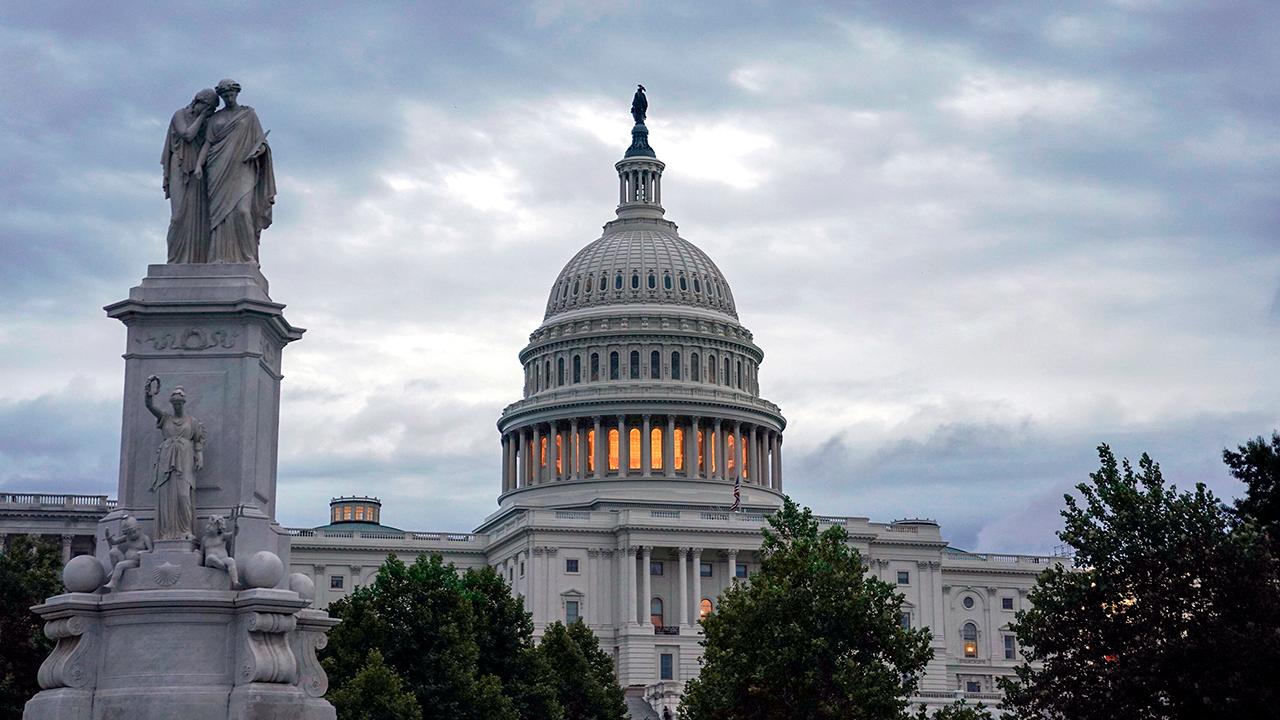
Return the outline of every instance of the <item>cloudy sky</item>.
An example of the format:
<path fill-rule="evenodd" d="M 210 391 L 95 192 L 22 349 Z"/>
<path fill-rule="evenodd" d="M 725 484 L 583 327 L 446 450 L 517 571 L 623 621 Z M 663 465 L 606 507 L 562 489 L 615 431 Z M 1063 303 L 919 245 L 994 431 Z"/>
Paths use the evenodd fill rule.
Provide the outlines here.
<path fill-rule="evenodd" d="M 214 11 L 205 3 L 130 11 L 119 3 L 4 3 L 0 19 L 0 339 L 0 491 L 115 493 L 124 329 L 101 312 L 163 258 L 168 211 L 157 161 L 169 116 L 199 89 L 231 76 L 270 130 L 279 188 L 274 225 L 262 235 L 262 263 L 274 296 L 308 335 L 285 352 L 279 491 L 282 523 L 322 524 L 330 495 L 368 492 L 386 499 L 385 522 L 407 528 L 466 531 L 495 508 L 500 452 L 494 420 L 522 389 L 517 353 L 539 321 L 558 269 L 614 215 L 615 163 L 628 143 L 630 94 L 638 81 L 649 89 L 651 141 L 667 165 L 664 203 L 684 236 L 708 251 L 731 281 L 742 319 L 766 353 L 761 390 L 788 415 L 787 491 L 822 514 L 938 518 L 952 543 L 977 550 L 1051 551 L 1062 494 L 1096 468 L 1095 446 L 1104 441 L 1131 458 L 1148 450 L 1179 485 L 1203 480 L 1224 497 L 1241 491 L 1219 462 L 1221 449 L 1280 426 L 1280 132 L 1280 5 L 1266 2 L 918 3 L 624 3 L 561 1 L 530 3 L 361 4 L 355 7 L 295 3 Z"/>

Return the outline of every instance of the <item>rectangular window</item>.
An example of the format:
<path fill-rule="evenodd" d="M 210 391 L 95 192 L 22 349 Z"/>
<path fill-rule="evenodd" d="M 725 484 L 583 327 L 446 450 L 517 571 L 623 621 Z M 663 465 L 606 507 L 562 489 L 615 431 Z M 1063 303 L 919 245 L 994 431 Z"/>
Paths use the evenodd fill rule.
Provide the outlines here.
<path fill-rule="evenodd" d="M 973 680 L 970 680 L 965 682 L 966 688 L 966 692 L 975 693 L 981 692 L 981 682 Z"/>
<path fill-rule="evenodd" d="M 700 576 L 709 578 L 713 576 L 712 571 L 713 564 L 709 562 L 700 562 Z"/>
<path fill-rule="evenodd" d="M 735 569 L 735 577 L 744 579 L 748 577 L 747 566 L 745 563 L 737 563 Z"/>
<path fill-rule="evenodd" d="M 334 576 L 330 576 L 330 589 L 334 589 L 339 590 L 344 588 L 344 577 L 336 575 Z"/>
<path fill-rule="evenodd" d="M 568 558 L 565 562 L 565 571 L 568 573 L 579 573 L 579 559 L 575 558 Z"/>
<path fill-rule="evenodd" d="M 519 564 L 519 571 L 520 577 L 524 577 L 525 573 L 525 562 L 521 561 Z"/>
<path fill-rule="evenodd" d="M 900 614 L 900 624 L 903 629 L 907 630 L 911 630 L 911 613 L 908 611 L 901 611 Z"/>
<path fill-rule="evenodd" d="M 566 624 L 572 624 L 579 620 L 579 605 L 578 601 L 571 600 L 566 602 Z"/>
<path fill-rule="evenodd" d="M 660 561 L 651 561 L 650 566 L 650 574 L 654 576 L 662 576 L 664 573 L 664 564 Z"/>
<path fill-rule="evenodd" d="M 660 680 L 674 680 L 674 656 L 670 653 L 664 653 L 660 655 Z"/>
<path fill-rule="evenodd" d="M 1001 600 L 1003 610 L 1014 610 L 1014 599 L 1011 597 L 1002 597 Z"/>
<path fill-rule="evenodd" d="M 908 571 L 897 571 L 897 584 L 902 585 L 906 585 L 910 583 L 910 576 Z"/>
<path fill-rule="evenodd" d="M 1004 656 L 1006 660 L 1012 660 L 1016 659 L 1016 638 L 1012 635 L 1006 635 L 1003 637 L 1004 645 Z"/>
<path fill-rule="evenodd" d="M 684 435 L 684 431 L 681 427 L 676 427 L 673 434 L 674 469 L 677 471 L 684 471 L 685 442 Z"/>

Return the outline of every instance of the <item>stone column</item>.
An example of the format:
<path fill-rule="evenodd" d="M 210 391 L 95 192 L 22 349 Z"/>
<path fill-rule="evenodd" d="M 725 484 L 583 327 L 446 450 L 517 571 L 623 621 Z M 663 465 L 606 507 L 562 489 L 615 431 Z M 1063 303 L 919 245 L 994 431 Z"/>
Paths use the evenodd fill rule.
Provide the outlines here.
<path fill-rule="evenodd" d="M 713 433 L 713 424 L 709 421 L 702 429 L 703 434 L 702 453 L 702 461 L 703 467 L 702 476 L 708 479 L 713 479 L 712 464 L 714 452 Z"/>
<path fill-rule="evenodd" d="M 629 461 L 630 447 L 628 431 L 625 416 L 619 415 L 617 420 L 619 439 L 619 476 L 625 476 L 629 471 Z"/>
<path fill-rule="evenodd" d="M 733 423 L 733 435 L 734 441 L 733 457 L 733 471 L 731 479 L 740 480 L 743 475 L 742 469 L 743 459 L 746 454 L 743 447 L 743 435 L 741 431 L 741 424 L 738 420 Z"/>
<path fill-rule="evenodd" d="M 607 447 L 607 438 L 602 436 L 602 420 L 601 416 L 593 416 L 594 444 L 594 467 L 593 478 L 602 478 L 605 474 L 605 464 L 607 461 L 605 457 L 605 451 Z"/>
<path fill-rule="evenodd" d="M 651 416 L 645 413 L 642 417 L 641 444 L 641 468 L 642 474 L 648 475 L 652 472 L 651 468 L 652 464 L 651 421 Z"/>
<path fill-rule="evenodd" d="M 702 598 L 701 589 L 701 572 L 700 572 L 702 548 L 692 547 L 691 565 L 691 569 L 693 581 L 693 595 L 691 599 L 693 608 L 693 621 L 696 626 L 700 621 L 700 603 Z"/>
<path fill-rule="evenodd" d="M 713 450 L 715 454 L 715 460 L 714 464 L 716 469 L 713 476 L 717 479 L 724 479 L 728 478 L 726 458 L 726 440 L 721 419 L 717 418 L 714 422 L 714 427 L 715 441 Z"/>
<path fill-rule="evenodd" d="M 672 415 L 668 415 L 663 441 L 663 455 L 664 473 L 667 478 L 675 478 L 676 454 L 677 450 L 675 444 L 675 417 Z"/>
<path fill-rule="evenodd" d="M 508 435 L 503 434 L 500 439 L 502 450 L 501 484 L 503 494 L 510 490 L 510 478 L 509 466 L 511 454 L 511 449 Z"/>
<path fill-rule="evenodd" d="M 629 585 L 627 577 L 625 556 L 626 557 L 628 548 L 624 545 L 619 545 L 616 554 L 616 586 L 618 590 L 618 596 L 616 604 L 618 623 L 622 628 L 630 623 L 626 619 L 626 610 L 629 605 L 626 599 Z"/>
<path fill-rule="evenodd" d="M 571 449 L 569 454 L 570 460 L 569 459 L 570 467 L 567 476 L 576 481 L 582 479 L 585 463 L 585 458 L 582 450 L 583 440 L 579 433 L 578 418 L 573 418 L 570 422 Z"/>
<path fill-rule="evenodd" d="M 772 432 L 769 439 L 770 453 L 771 457 L 770 464 L 772 486 L 775 490 L 779 488 L 778 451 L 778 432 Z"/>
<path fill-rule="evenodd" d="M 776 489 L 781 492 L 783 481 L 783 458 L 782 454 L 783 440 L 783 435 L 778 433 L 776 443 L 776 464 L 777 472 L 775 478 Z"/>
<path fill-rule="evenodd" d="M 759 463 L 758 426 L 752 425 L 750 430 L 749 449 L 748 455 L 749 459 L 749 463 L 747 469 L 749 481 L 757 485 L 761 484 L 760 464 Z"/>
<path fill-rule="evenodd" d="M 71 559 L 72 545 L 73 535 L 69 534 L 63 534 L 61 537 L 61 551 L 62 561 L 64 565 Z"/>
<path fill-rule="evenodd" d="M 542 605 L 542 568 L 545 549 L 540 546 L 534 546 L 531 550 L 530 563 L 528 569 L 530 585 L 526 601 L 534 623 L 546 621 L 546 610 Z"/>
<path fill-rule="evenodd" d="M 535 486 L 541 484 L 542 476 L 542 459 L 541 436 L 541 429 L 539 425 L 534 425 L 532 429 L 532 443 L 531 462 L 532 468 L 530 484 Z"/>
<path fill-rule="evenodd" d="M 759 450 L 760 454 L 760 476 L 761 484 L 765 487 L 772 488 L 771 459 L 769 449 L 771 430 L 765 428 L 761 433 Z"/>
<path fill-rule="evenodd" d="M 548 445 L 548 453 L 547 476 L 548 482 L 557 482 L 562 479 L 563 457 L 563 442 L 558 422 L 553 421 L 550 425 L 547 439 Z"/>
<path fill-rule="evenodd" d="M 685 452 L 685 476 L 689 478 L 699 478 L 698 467 L 697 442 L 697 437 L 699 422 L 697 416 L 690 418 L 689 426 L 686 432 L 684 454 Z"/>
<path fill-rule="evenodd" d="M 642 549 L 642 561 L 641 565 L 643 596 L 643 617 L 647 619 L 651 616 L 652 589 L 651 584 L 651 560 L 652 546 L 645 545 Z M 643 621 L 639 624 L 646 625 Z"/>
<path fill-rule="evenodd" d="M 638 548 L 634 546 L 627 546 L 625 556 L 627 582 L 626 586 L 627 598 L 626 606 L 628 610 L 627 625 L 634 625 L 638 623 L 637 605 L 637 570 L 636 565 Z"/>
<path fill-rule="evenodd" d="M 729 549 L 726 551 L 727 555 L 729 577 L 732 584 L 737 582 L 736 570 L 738 550 L 736 549 Z"/>
<path fill-rule="evenodd" d="M 679 621 L 681 626 L 689 626 L 689 590 L 687 572 L 687 564 L 688 560 L 687 556 L 689 551 L 689 547 L 679 547 L 678 552 L 679 580 Z"/>

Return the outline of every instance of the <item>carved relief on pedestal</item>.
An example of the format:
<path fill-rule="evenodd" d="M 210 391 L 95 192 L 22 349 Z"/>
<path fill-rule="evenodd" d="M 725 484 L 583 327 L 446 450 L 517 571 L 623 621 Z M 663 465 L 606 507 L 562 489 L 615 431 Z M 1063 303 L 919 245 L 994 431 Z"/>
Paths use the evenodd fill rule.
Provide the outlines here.
<path fill-rule="evenodd" d="M 327 647 L 327 636 L 323 630 L 316 631 L 305 623 L 301 623 L 296 633 L 297 637 L 298 687 L 310 697 L 319 698 L 326 693 L 329 685 L 327 676 L 318 659 L 317 652 Z"/>
<path fill-rule="evenodd" d="M 46 622 L 44 629 L 45 636 L 56 642 L 55 648 L 39 668 L 37 678 L 40 687 L 45 690 L 63 687 L 76 688 L 93 687 L 94 671 L 92 660 L 88 657 L 91 649 L 90 637 L 86 634 L 88 624 L 83 617 L 74 616 Z"/>
<path fill-rule="evenodd" d="M 296 629 L 296 620 L 294 616 L 277 613 L 252 612 L 245 615 L 244 626 L 246 634 L 245 657 L 242 667 L 242 682 L 284 683 L 293 684 L 297 678 L 297 663 L 288 642 L 288 634 Z"/>
<path fill-rule="evenodd" d="M 225 349 L 231 349 L 235 347 L 238 335 L 236 331 L 215 330 L 211 331 L 198 328 L 187 328 L 181 331 L 152 334 L 134 342 L 150 344 L 153 350 L 158 351 L 172 350 L 181 351 L 202 351 L 217 347 Z"/>

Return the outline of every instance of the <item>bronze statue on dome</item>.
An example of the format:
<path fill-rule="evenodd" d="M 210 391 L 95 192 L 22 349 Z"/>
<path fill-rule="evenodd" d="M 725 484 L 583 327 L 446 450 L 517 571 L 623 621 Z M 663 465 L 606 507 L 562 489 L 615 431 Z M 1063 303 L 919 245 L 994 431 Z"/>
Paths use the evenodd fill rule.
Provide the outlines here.
<path fill-rule="evenodd" d="M 638 88 L 633 97 L 631 109 L 631 113 L 637 125 L 643 125 L 646 119 L 648 104 L 644 86 L 638 84 Z"/>

